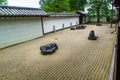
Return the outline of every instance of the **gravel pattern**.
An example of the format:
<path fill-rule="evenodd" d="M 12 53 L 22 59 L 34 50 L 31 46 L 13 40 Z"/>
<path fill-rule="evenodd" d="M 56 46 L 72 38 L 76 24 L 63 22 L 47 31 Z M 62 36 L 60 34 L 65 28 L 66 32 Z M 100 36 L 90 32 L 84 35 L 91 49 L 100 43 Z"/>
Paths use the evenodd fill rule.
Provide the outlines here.
<path fill-rule="evenodd" d="M 67 29 L 59 31 L 54 33 L 48 34 L 41 38 L 40 38 L 30 41 L 16 45 L 0 50 L 0 80 L 107 80 L 108 75 L 112 56 L 112 51 L 115 37 L 115 33 L 113 34 L 109 34 L 115 29 L 109 27 L 111 26 L 107 24 L 103 24 L 103 26 L 87 25 L 86 29 L 73 30 Z M 45 44 L 52 43 L 50 42 L 55 42 L 58 44 L 59 48 L 54 54 L 50 55 L 42 55 L 40 51 L 40 46 Z M 89 34 L 90 30 L 95 30 L 95 34 L 99 37 L 97 41 L 91 41 L 87 39 Z"/>

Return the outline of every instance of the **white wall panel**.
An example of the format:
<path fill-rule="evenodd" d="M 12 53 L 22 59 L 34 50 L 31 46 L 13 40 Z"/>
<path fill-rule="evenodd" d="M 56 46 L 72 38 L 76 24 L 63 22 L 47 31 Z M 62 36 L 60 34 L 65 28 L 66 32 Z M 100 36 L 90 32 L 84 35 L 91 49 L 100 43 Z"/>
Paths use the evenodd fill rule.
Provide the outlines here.
<path fill-rule="evenodd" d="M 47 18 L 43 18 L 44 34 L 45 33 L 52 32 L 53 30 L 53 26 L 55 26 L 55 30 L 59 30 L 62 29 L 62 25 L 63 23 L 65 28 L 70 27 L 70 23 L 72 23 L 72 25 L 76 25 L 76 22 L 79 23 L 79 17 L 45 17 Z"/>
<path fill-rule="evenodd" d="M 0 48 L 1 48 L 11 45 L 22 42 L 33 39 L 38 37 L 43 36 L 42 30 L 41 21 L 42 20 L 33 18 L 28 19 L 24 19 L 25 18 L 21 19 L 8 19 L 0 20 Z"/>

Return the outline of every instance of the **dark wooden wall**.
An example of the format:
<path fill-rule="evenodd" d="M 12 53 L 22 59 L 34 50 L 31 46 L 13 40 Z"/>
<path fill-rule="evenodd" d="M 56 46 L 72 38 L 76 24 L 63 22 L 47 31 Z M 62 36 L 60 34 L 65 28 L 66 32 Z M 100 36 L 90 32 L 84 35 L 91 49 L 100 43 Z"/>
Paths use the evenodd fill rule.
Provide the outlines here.
<path fill-rule="evenodd" d="M 118 28 L 118 37 L 117 35 L 118 39 L 118 44 L 117 47 L 118 45 L 117 56 L 117 65 L 116 76 L 116 80 L 120 80 L 120 25 Z"/>

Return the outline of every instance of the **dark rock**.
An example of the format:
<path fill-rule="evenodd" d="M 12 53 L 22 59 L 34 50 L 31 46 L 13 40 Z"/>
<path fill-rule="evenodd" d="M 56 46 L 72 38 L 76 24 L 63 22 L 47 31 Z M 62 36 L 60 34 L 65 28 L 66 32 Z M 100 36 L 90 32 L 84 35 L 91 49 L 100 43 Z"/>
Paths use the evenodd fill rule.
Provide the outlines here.
<path fill-rule="evenodd" d="M 102 24 L 98 23 L 97 22 L 96 26 L 102 26 Z"/>
<path fill-rule="evenodd" d="M 40 47 L 41 53 L 44 55 L 51 54 L 55 52 L 56 50 L 57 48 L 58 50 L 58 47 L 56 43 L 50 43 L 52 44 L 47 44 Z"/>
<path fill-rule="evenodd" d="M 80 25 L 75 28 L 77 29 L 85 29 L 87 27 L 83 25 Z"/>
<path fill-rule="evenodd" d="M 70 30 L 75 30 L 76 28 L 75 27 L 71 27 Z"/>
<path fill-rule="evenodd" d="M 97 40 L 97 38 L 99 37 L 95 36 L 94 31 L 93 29 L 92 31 L 90 31 L 89 35 L 88 40 Z"/>

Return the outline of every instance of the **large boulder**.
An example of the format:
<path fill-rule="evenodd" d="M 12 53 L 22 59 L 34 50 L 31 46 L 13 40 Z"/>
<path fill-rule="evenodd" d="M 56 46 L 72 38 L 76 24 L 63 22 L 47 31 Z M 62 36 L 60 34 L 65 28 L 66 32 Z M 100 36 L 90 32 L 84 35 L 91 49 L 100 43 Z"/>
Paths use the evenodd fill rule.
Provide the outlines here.
<path fill-rule="evenodd" d="M 47 44 L 40 47 L 41 52 L 43 55 L 50 54 L 54 53 L 57 48 L 58 50 L 58 47 L 56 43 L 50 43 L 52 44 Z"/>
<path fill-rule="evenodd" d="M 77 28 L 75 29 L 85 29 L 87 27 L 83 25 L 79 25 L 75 27 Z"/>
<path fill-rule="evenodd" d="M 94 30 L 91 30 L 89 33 L 88 40 L 97 40 L 98 37 L 96 35 L 95 37 Z"/>
<path fill-rule="evenodd" d="M 101 23 L 97 23 L 96 26 L 102 26 L 102 24 Z"/>
<path fill-rule="evenodd" d="M 76 30 L 76 28 L 75 27 L 71 27 L 70 30 Z"/>

